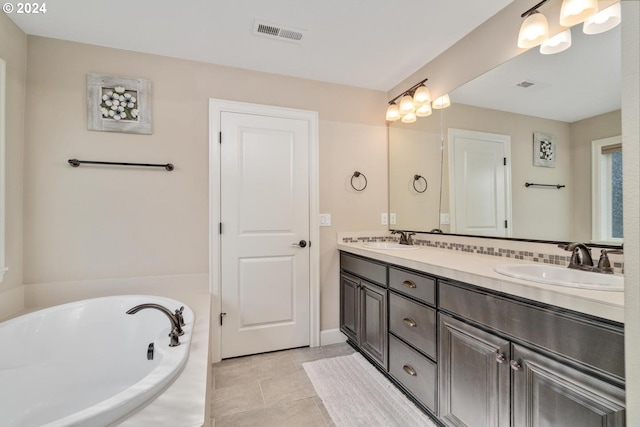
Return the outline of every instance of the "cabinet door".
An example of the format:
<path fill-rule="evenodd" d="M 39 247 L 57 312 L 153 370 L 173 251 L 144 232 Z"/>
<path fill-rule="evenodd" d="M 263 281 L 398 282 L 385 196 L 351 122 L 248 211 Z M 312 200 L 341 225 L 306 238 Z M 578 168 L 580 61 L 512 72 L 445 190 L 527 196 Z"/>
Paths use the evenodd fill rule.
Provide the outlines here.
<path fill-rule="evenodd" d="M 387 371 L 387 291 L 375 285 L 369 283 L 365 281 L 361 281 L 360 307 L 361 311 L 360 340 L 360 345 L 362 349 L 373 358 Z"/>
<path fill-rule="evenodd" d="M 350 339 L 358 344 L 359 318 L 359 291 L 360 287 L 359 280 L 343 273 L 340 280 L 340 330 Z"/>
<path fill-rule="evenodd" d="M 514 425 L 521 427 L 550 427 L 554 426 L 573 427 L 616 427 L 625 425 L 624 390 L 530 350 L 514 344 L 512 367 L 514 371 L 513 379 L 514 391 L 513 409 L 514 417 Z"/>
<path fill-rule="evenodd" d="M 509 360 L 510 345 L 508 341 L 471 326 L 445 315 L 439 314 L 439 357 L 438 361 L 439 373 L 439 417 L 444 424 L 450 426 L 490 427 L 497 426 L 510 426 L 510 408 L 509 383 L 510 379 Z"/>

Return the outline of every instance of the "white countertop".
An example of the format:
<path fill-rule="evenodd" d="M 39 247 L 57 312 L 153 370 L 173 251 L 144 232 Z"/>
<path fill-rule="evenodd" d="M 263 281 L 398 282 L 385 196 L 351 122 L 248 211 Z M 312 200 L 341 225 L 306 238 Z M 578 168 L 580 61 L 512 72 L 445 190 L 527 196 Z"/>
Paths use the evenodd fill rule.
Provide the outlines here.
<path fill-rule="evenodd" d="M 363 243 L 338 243 L 339 250 L 397 265 L 504 293 L 622 323 L 624 322 L 624 292 L 601 291 L 550 285 L 513 278 L 495 272 L 494 267 L 500 264 L 517 263 L 532 263 L 516 259 L 468 253 L 422 246 L 418 249 L 406 251 L 381 250 L 362 247 Z"/>

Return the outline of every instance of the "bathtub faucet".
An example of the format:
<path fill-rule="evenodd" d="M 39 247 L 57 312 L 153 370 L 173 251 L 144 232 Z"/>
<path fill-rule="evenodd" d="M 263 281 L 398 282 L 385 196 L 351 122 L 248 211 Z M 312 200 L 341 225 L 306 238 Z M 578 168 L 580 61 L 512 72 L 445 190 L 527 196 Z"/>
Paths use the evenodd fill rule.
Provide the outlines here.
<path fill-rule="evenodd" d="M 169 337 L 171 338 L 170 345 L 172 347 L 180 345 L 179 336 L 183 335 L 182 325 L 184 325 L 184 321 L 182 319 L 182 313 L 183 307 L 175 312 L 175 314 L 165 307 L 161 305 L 153 303 L 145 303 L 133 307 L 126 312 L 126 314 L 134 314 L 144 309 L 155 309 L 160 311 L 168 317 L 171 323 L 171 330 Z"/>

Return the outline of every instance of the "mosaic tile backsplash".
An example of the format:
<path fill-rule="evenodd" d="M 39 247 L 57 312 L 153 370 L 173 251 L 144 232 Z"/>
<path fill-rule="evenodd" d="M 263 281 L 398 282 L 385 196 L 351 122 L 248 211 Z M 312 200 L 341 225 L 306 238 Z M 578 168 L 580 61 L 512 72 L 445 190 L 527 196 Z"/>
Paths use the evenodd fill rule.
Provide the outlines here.
<path fill-rule="evenodd" d="M 561 255 L 545 253 L 510 249 L 508 248 L 499 247 L 500 240 L 496 240 L 494 246 L 467 244 L 431 239 L 419 234 L 413 237 L 414 244 L 442 249 L 515 259 L 564 266 L 568 266 L 570 259 L 570 254 L 566 255 Z M 342 243 L 396 242 L 398 241 L 398 237 L 394 235 L 363 236 L 359 235 L 357 236 L 345 236 L 341 237 Z M 624 273 L 624 262 L 618 262 L 611 260 L 615 273 Z M 594 252 L 594 261 L 597 261 L 597 257 Z M 442 239 L 446 236 L 438 236 Z M 489 240 L 481 240 L 485 243 Z"/>

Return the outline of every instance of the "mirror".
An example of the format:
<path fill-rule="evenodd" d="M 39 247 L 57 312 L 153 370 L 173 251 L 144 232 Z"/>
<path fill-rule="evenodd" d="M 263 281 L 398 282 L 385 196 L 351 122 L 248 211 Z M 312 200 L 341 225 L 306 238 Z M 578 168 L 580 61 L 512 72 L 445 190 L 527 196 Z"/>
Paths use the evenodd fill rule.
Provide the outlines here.
<path fill-rule="evenodd" d="M 0 57 L 0 284 L 2 283 L 6 269 L 5 264 L 5 258 L 4 254 L 5 248 L 5 127 L 6 119 L 5 115 L 6 107 L 6 62 Z"/>
<path fill-rule="evenodd" d="M 604 244 L 621 244 L 621 230 L 616 229 L 618 236 L 595 236 L 596 223 L 609 214 L 608 221 L 618 224 L 621 214 L 611 219 L 612 204 L 596 207 L 597 191 L 611 184 L 611 177 L 592 187 L 592 163 L 603 163 L 591 155 L 600 140 L 618 137 L 621 133 L 620 94 L 620 27 L 595 35 L 583 35 L 581 25 L 572 29 L 572 46 L 566 51 L 553 55 L 541 55 L 538 48 L 531 49 L 451 92 L 452 106 L 409 124 L 393 122 L 389 126 L 389 172 L 390 228 L 423 232 L 440 229 L 445 233 L 552 241 L 580 241 Z M 415 191 L 412 184 L 415 175 L 425 176 L 428 184 L 424 192 Z M 603 170 L 611 172 L 611 162 Z M 613 192 L 619 196 L 620 188 Z"/>

